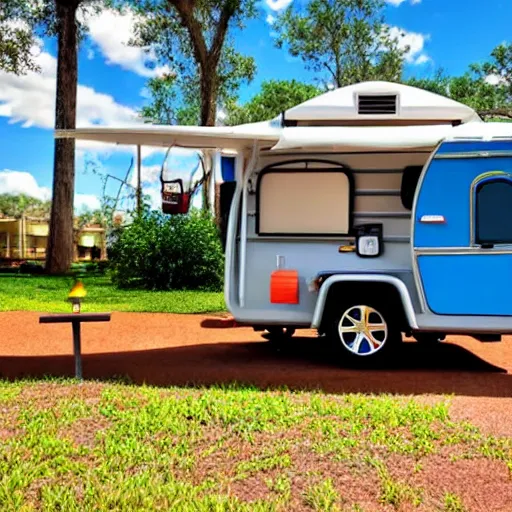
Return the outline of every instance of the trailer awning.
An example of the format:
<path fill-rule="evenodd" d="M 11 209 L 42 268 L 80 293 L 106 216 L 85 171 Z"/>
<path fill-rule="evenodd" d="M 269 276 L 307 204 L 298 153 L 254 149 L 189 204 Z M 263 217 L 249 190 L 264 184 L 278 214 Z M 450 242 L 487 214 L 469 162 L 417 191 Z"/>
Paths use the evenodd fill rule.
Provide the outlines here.
<path fill-rule="evenodd" d="M 167 147 L 176 146 L 193 149 L 239 149 L 252 146 L 255 141 L 268 142 L 269 146 L 274 145 L 279 139 L 281 128 L 273 126 L 272 122 L 257 123 L 230 127 L 173 126 L 166 126 L 143 124 L 130 127 L 119 128 L 99 126 L 95 127 L 79 128 L 75 130 L 56 130 L 55 138 L 73 138 L 77 140 L 84 140 L 123 145 L 159 146 Z"/>
<path fill-rule="evenodd" d="M 433 148 L 455 129 L 450 125 L 432 125 L 428 126 L 385 126 L 373 127 L 369 126 L 361 127 L 302 127 L 284 128 L 278 143 L 271 149 L 276 150 L 308 148 L 357 149 L 394 149 Z"/>
<path fill-rule="evenodd" d="M 321 149 L 330 150 L 394 150 L 433 149 L 444 140 L 455 140 L 508 139 L 512 137 L 512 123 L 469 123 L 454 127 L 448 124 L 413 126 L 310 126 L 280 128 L 275 121 L 227 127 L 167 126 L 141 125 L 129 128 L 93 127 L 56 131 L 56 138 L 71 138 L 124 145 L 159 146 L 167 147 L 176 146 L 193 149 L 228 149 L 239 150 L 252 147 L 255 142 L 271 150 Z"/>

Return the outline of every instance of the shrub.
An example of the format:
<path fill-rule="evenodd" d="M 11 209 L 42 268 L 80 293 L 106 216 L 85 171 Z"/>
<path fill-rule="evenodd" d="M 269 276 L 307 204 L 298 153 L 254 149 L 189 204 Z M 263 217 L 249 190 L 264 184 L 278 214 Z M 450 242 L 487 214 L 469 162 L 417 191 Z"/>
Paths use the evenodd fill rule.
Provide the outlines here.
<path fill-rule="evenodd" d="M 178 215 L 167 217 L 157 212 L 144 213 L 125 228 L 113 244 L 109 252 L 110 266 L 113 282 L 120 287 L 139 287 L 149 289 L 167 290 L 171 289 L 208 290 L 214 291 L 222 289 L 223 275 L 223 253 L 218 231 L 212 218 L 201 212 L 193 211 L 185 216 Z"/>

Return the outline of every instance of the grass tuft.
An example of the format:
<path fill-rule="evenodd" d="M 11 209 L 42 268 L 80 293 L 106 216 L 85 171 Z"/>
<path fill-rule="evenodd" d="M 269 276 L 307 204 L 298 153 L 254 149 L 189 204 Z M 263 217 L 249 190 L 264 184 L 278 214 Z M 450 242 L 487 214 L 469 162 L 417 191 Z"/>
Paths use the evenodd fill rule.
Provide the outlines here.
<path fill-rule="evenodd" d="M 280 390 L 263 392 L 253 388 L 236 385 L 205 389 L 181 388 L 161 389 L 112 383 L 82 383 L 56 379 L 39 382 L 0 383 L 0 511 L 57 510 L 103 511 L 112 510 L 249 511 L 284 511 L 307 508 L 318 511 L 360 510 L 362 492 L 377 506 L 396 508 L 436 504 L 452 512 L 465 510 L 455 494 L 446 494 L 440 505 L 436 488 L 419 488 L 413 484 L 419 473 L 429 471 L 429 459 L 434 454 L 446 466 L 453 452 L 471 454 L 475 463 L 483 457 L 512 468 L 511 439 L 486 436 L 475 427 L 451 421 L 446 404 L 424 405 L 400 397 L 351 395 L 333 396 Z M 398 463 L 400 467 L 400 478 L 394 477 Z"/>

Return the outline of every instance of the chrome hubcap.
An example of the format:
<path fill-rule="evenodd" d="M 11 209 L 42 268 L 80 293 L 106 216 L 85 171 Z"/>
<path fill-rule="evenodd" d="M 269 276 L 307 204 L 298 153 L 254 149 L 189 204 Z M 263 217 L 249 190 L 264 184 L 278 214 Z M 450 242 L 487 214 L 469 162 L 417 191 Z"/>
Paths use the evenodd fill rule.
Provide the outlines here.
<path fill-rule="evenodd" d="M 387 341 L 388 333 L 387 325 L 383 317 L 378 311 L 371 307 L 362 305 L 350 307 L 343 315 L 338 325 L 338 330 L 340 339 L 344 347 L 352 353 L 358 356 L 367 356 L 372 355 L 381 350 Z"/>

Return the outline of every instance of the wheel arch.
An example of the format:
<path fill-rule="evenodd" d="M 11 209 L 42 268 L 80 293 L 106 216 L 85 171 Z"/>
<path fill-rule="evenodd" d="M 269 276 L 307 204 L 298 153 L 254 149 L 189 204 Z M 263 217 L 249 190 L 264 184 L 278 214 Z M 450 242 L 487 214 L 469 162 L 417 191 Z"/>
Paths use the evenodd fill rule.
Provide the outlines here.
<path fill-rule="evenodd" d="M 416 316 L 410 294 L 404 282 L 394 276 L 383 274 L 339 274 L 331 276 L 321 285 L 313 316 L 311 327 L 318 330 L 322 327 L 328 308 L 329 299 L 345 285 L 353 286 L 359 283 L 369 286 L 374 285 L 380 287 L 384 286 L 393 288 L 401 305 L 404 319 L 410 330 L 418 330 Z"/>

